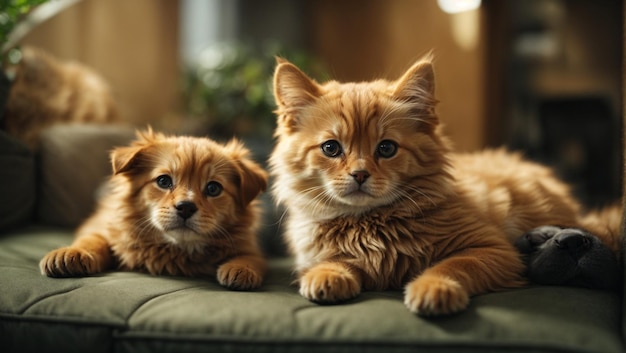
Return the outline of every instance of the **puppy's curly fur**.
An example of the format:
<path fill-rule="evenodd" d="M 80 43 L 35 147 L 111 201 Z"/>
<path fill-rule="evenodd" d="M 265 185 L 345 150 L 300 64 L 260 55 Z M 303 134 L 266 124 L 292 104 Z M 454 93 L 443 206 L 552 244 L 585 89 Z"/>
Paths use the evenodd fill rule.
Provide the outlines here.
<path fill-rule="evenodd" d="M 156 275 L 161 274 L 192 276 L 216 275 L 219 283 L 231 289 L 253 289 L 261 285 L 266 266 L 256 239 L 256 233 L 260 212 L 256 198 L 267 187 L 267 174 L 261 167 L 249 159 L 247 150 L 235 139 L 223 146 L 205 138 L 166 136 L 149 130 L 145 132 L 137 132 L 137 139 L 129 146 L 115 149 L 111 155 L 113 174 L 110 180 L 110 192 L 101 202 L 95 213 L 82 224 L 72 245 L 52 251 L 41 260 L 40 267 L 43 274 L 53 277 L 68 277 L 90 275 L 114 268 L 143 271 Z"/>

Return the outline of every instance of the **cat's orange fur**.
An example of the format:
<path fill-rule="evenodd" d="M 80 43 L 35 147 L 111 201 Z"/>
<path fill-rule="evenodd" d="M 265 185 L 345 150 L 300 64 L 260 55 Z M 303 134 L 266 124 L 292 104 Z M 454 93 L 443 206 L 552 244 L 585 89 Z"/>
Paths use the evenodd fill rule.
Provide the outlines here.
<path fill-rule="evenodd" d="M 248 157 L 249 152 L 236 139 L 223 146 L 205 138 L 166 136 L 149 130 L 138 134 L 138 139 L 129 146 L 117 148 L 111 154 L 113 173 L 109 192 L 92 216 L 85 221 L 77 231 L 75 240 L 72 245 L 52 251 L 41 260 L 40 267 L 43 274 L 54 277 L 80 276 L 93 274 L 115 268 L 143 271 L 150 273 L 192 276 L 216 276 L 219 283 L 231 289 L 252 289 L 261 286 L 266 266 L 256 239 L 259 215 L 257 195 L 266 188 L 268 174 Z M 185 210 L 192 203 L 194 208 Z"/>
<path fill-rule="evenodd" d="M 38 148 L 40 132 L 51 125 L 59 123 L 109 123 L 121 121 L 118 108 L 108 83 L 97 73 L 90 68 L 77 62 L 63 61 L 40 49 L 26 46 L 21 49 L 22 59 L 15 65 L 9 66 L 5 69 L 13 78 L 1 127 L 10 134 L 20 139 L 33 149 Z"/>
<path fill-rule="evenodd" d="M 315 82 L 289 62 L 279 58 L 274 77 L 274 91 L 277 104 L 278 126 L 275 135 L 277 142 L 270 159 L 271 173 L 274 178 L 273 193 L 278 203 L 286 208 L 285 238 L 294 256 L 299 278 L 300 293 L 311 301 L 333 303 L 355 297 L 363 290 L 404 289 L 406 306 L 413 312 L 423 315 L 449 314 L 466 309 L 471 295 L 524 286 L 524 265 L 511 243 L 514 238 L 535 227 L 548 224 L 578 227 L 586 224 L 580 216 L 580 206 L 570 195 L 568 187 L 556 179 L 548 168 L 525 161 L 518 155 L 499 150 L 467 155 L 453 154 L 435 113 L 434 76 L 431 58 L 426 57 L 416 63 L 397 81 L 379 80 L 359 83 Z M 613 225 L 614 233 L 599 234 L 617 242 L 618 222 Z"/>

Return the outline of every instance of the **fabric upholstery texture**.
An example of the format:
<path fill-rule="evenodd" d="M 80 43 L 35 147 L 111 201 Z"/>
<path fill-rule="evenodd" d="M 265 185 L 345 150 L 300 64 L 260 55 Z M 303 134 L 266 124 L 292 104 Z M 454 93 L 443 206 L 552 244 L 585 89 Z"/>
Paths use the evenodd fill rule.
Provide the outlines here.
<path fill-rule="evenodd" d="M 97 191 L 111 171 L 111 165 L 109 161 L 109 152 L 113 147 L 126 145 L 134 136 L 134 130 L 128 127 L 113 125 L 79 124 L 60 124 L 44 130 L 41 135 L 40 152 L 39 194 L 37 209 L 37 221 L 46 224 L 62 226 L 76 226 L 92 212 L 97 195 Z"/>
<path fill-rule="evenodd" d="M 279 255 L 285 253 L 277 230 L 282 211 L 275 210 L 268 195 L 263 196 L 265 215 L 261 228 L 261 244 L 271 256 L 268 275 L 262 287 L 254 292 L 227 291 L 210 278 L 157 277 L 135 272 L 110 272 L 91 277 L 55 279 L 40 275 L 37 263 L 47 251 L 72 243 L 72 229 L 93 209 L 95 191 L 110 172 L 108 152 L 112 147 L 126 144 L 133 134 L 130 128 L 91 126 L 59 126 L 44 132 L 37 181 L 35 156 L 18 143 L 0 132 L 0 161 L 12 168 L 0 169 L 0 338 L 0 352 L 280 352 L 499 352 L 610 353 L 625 352 L 626 320 L 624 297 L 621 293 L 566 287 L 536 286 L 473 297 L 469 309 L 457 315 L 434 318 L 421 318 L 410 313 L 403 304 L 403 294 L 399 291 L 365 292 L 356 299 L 337 305 L 316 305 L 300 296 L 294 284 L 290 259 Z"/>
<path fill-rule="evenodd" d="M 33 227 L 15 231 L 0 239 L 0 281 L 2 288 L 0 303 L 0 351 L 5 352 L 51 351 L 130 352 L 191 352 L 196 351 L 299 352 L 333 351 L 394 352 L 425 351 L 444 352 L 486 352 L 493 351 L 524 352 L 538 351 L 569 352 L 624 352 L 621 336 L 621 296 L 616 293 L 576 288 L 540 286 L 483 295 L 473 298 L 470 308 L 461 314 L 437 318 L 420 318 L 410 313 L 403 305 L 401 291 L 365 292 L 356 299 L 340 305 L 317 305 L 301 297 L 292 283 L 291 260 L 284 258 L 271 258 L 269 275 L 261 289 L 253 292 L 228 291 L 209 278 L 158 277 L 134 272 L 111 272 L 92 277 L 57 279 L 41 276 L 37 265 L 40 258 L 51 249 L 69 244 L 72 239 L 71 231 Z"/>
<path fill-rule="evenodd" d="M 34 209 L 36 202 L 35 157 L 33 152 L 20 141 L 0 130 L 0 167 L 0 210 L 0 231 L 19 225 L 32 220 Z"/>

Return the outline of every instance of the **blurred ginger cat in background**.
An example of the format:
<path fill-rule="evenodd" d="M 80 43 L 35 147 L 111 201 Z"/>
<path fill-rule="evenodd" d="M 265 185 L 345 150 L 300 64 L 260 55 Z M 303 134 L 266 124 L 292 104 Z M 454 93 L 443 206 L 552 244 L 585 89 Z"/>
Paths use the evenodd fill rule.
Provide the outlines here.
<path fill-rule="evenodd" d="M 138 133 L 138 138 L 130 146 L 117 148 L 111 154 L 113 174 L 110 180 L 110 191 L 101 201 L 95 212 L 78 229 L 72 245 L 49 252 L 40 262 L 41 273 L 53 277 L 77 277 L 95 274 L 113 269 L 144 271 L 156 275 L 162 274 L 192 276 L 216 276 L 219 283 L 230 289 L 247 290 L 259 287 L 262 283 L 266 265 L 256 238 L 260 212 L 256 198 L 267 186 L 267 173 L 249 158 L 249 151 L 236 139 L 223 146 L 206 138 L 167 136 L 149 131 Z"/>
<path fill-rule="evenodd" d="M 617 210 L 610 210 L 611 224 L 600 222 L 596 216 L 584 218 L 581 214 L 581 206 L 573 199 L 567 186 L 556 179 L 551 170 L 501 150 L 486 151 L 478 154 L 453 154 L 435 112 L 435 80 L 431 56 L 427 56 L 417 62 L 396 81 L 379 80 L 359 83 L 315 82 L 289 62 L 279 58 L 274 77 L 274 91 L 277 104 L 278 125 L 275 135 L 277 142 L 270 158 L 271 173 L 274 178 L 273 192 L 278 204 L 285 206 L 287 214 L 285 238 L 294 256 L 299 277 L 300 293 L 309 300 L 321 303 L 335 303 L 355 297 L 363 290 L 404 289 L 405 303 L 409 310 L 420 315 L 437 315 L 454 313 L 466 309 L 471 295 L 523 286 L 525 267 L 512 243 L 517 237 L 536 227 L 548 224 L 573 227 L 587 227 L 617 250 L 619 219 Z"/>
<path fill-rule="evenodd" d="M 38 149 L 40 132 L 57 123 L 92 123 L 105 124 L 121 122 L 119 110 L 111 89 L 103 77 L 91 68 L 74 61 L 64 61 L 41 49 L 27 46 L 21 49 L 21 59 L 16 65 L 9 65 L 4 69 L 13 78 L 2 121 L 0 121 L 0 128 L 21 140 L 34 151 Z"/>

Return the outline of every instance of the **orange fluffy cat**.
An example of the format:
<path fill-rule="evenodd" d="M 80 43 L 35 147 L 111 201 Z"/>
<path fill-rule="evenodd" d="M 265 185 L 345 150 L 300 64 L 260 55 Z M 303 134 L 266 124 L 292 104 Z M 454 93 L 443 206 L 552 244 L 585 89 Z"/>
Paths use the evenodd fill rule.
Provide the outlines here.
<path fill-rule="evenodd" d="M 194 276 L 216 276 L 219 283 L 228 288 L 245 290 L 260 287 L 267 266 L 256 240 L 259 213 L 257 197 L 266 187 L 268 174 L 248 157 L 249 152 L 236 139 L 223 146 L 205 138 L 166 136 L 149 130 L 138 134 L 138 139 L 129 146 L 115 149 L 111 155 L 113 170 L 109 194 L 103 198 L 94 214 L 81 225 L 71 246 L 51 251 L 40 261 L 41 272 L 52 277 L 69 277 L 89 275 L 115 268 L 144 271 L 149 273 Z"/>
<path fill-rule="evenodd" d="M 112 123 L 121 121 L 118 108 L 108 83 L 96 72 L 90 68 L 77 62 L 61 60 L 41 49 L 27 46 L 21 49 L 22 58 L 16 65 L 7 65 L 5 71 L 13 77 L 8 99 L 0 127 L 24 142 L 33 150 L 38 149 L 40 132 L 57 123 Z"/>
<path fill-rule="evenodd" d="M 320 85 L 288 62 L 279 58 L 274 77 L 274 91 L 277 104 L 278 125 L 275 135 L 277 142 L 270 159 L 271 173 L 274 178 L 273 193 L 278 203 L 286 208 L 287 216 L 285 235 L 287 243 L 295 257 L 301 295 L 314 302 L 335 303 L 355 297 L 363 290 L 404 289 L 405 303 L 409 310 L 420 315 L 450 314 L 466 308 L 472 295 L 525 285 L 524 266 L 512 244 L 517 237 L 535 227 L 548 224 L 576 227 L 586 225 L 617 250 L 619 216 L 614 217 L 609 229 L 595 218 L 582 218 L 579 204 L 571 197 L 568 189 L 545 167 L 525 161 L 518 155 L 499 150 L 469 155 L 453 154 L 446 138 L 442 135 L 439 120 L 435 112 L 434 75 L 431 58 L 426 57 L 416 63 L 397 81 L 376 80 L 371 82 L 347 83 L 332 81 Z"/>

